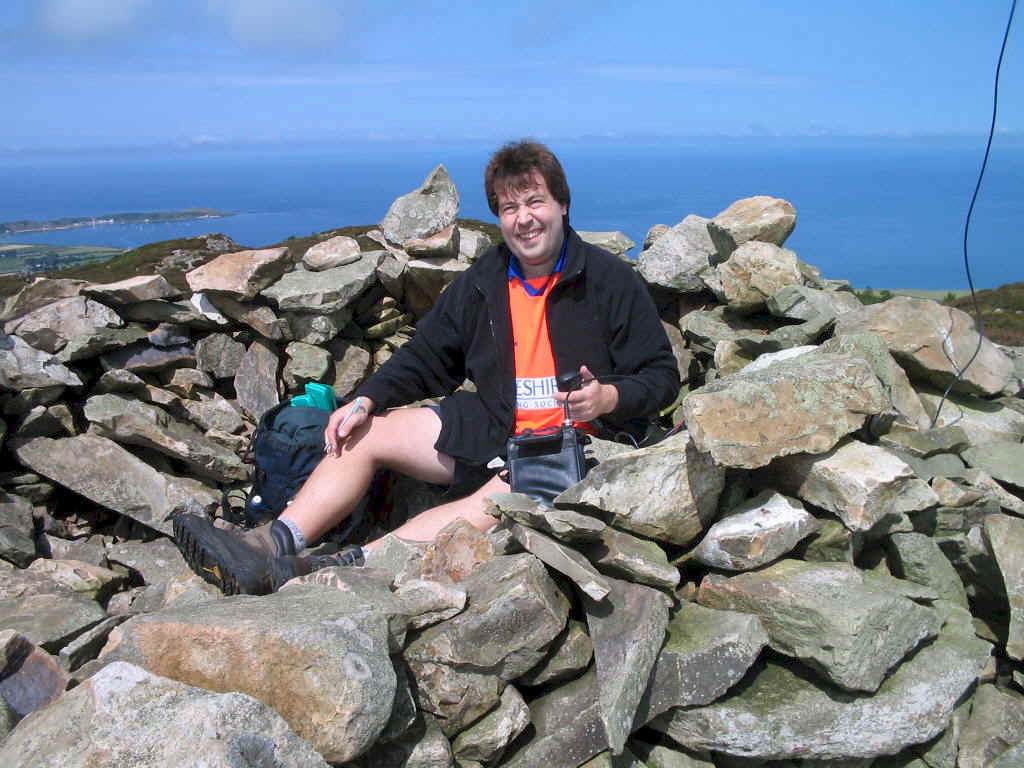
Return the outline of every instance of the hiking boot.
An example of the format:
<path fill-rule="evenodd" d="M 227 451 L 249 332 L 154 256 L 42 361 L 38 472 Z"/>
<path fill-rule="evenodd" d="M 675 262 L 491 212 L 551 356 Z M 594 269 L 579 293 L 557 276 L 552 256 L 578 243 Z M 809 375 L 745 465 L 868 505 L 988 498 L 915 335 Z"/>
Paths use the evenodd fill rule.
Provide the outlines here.
<path fill-rule="evenodd" d="M 275 592 L 288 581 L 294 578 L 306 575 L 325 568 L 339 566 L 362 566 L 365 562 L 362 548 L 358 546 L 349 546 L 331 555 L 281 556 L 274 559 L 271 568 L 270 586 Z"/>
<path fill-rule="evenodd" d="M 276 519 L 271 524 L 244 531 L 226 530 L 215 527 L 209 518 L 187 514 L 175 517 L 173 521 L 174 540 L 191 569 L 206 581 L 218 587 L 225 595 L 242 594 L 262 595 L 271 592 L 270 572 L 274 559 L 282 555 L 295 555 L 294 542 L 288 527 Z"/>

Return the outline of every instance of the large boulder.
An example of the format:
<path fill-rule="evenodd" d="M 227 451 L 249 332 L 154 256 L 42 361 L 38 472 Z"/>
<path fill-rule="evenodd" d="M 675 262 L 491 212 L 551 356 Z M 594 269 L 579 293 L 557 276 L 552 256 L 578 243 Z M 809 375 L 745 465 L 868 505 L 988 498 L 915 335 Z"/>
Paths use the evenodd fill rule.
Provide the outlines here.
<path fill-rule="evenodd" d="M 16 320 L 7 322 L 4 329 L 7 334 L 17 335 L 35 348 L 51 353 L 57 353 L 73 339 L 89 337 L 103 329 L 120 328 L 125 323 L 116 312 L 104 305 L 81 296 L 75 296 L 48 304 Z"/>
<path fill-rule="evenodd" d="M 863 359 L 847 355 L 822 354 L 801 356 L 752 373 L 741 372 L 712 382 L 690 393 L 683 402 L 686 423 L 698 448 L 711 454 L 720 465 L 753 468 L 767 465 L 775 457 L 798 453 L 820 453 L 830 450 L 846 435 L 860 428 L 870 415 L 883 412 L 887 406 L 885 394 L 874 373 Z"/>
<path fill-rule="evenodd" d="M 681 222 L 657 237 L 636 259 L 636 268 L 646 283 L 682 293 L 698 293 L 706 289 L 701 275 L 711 270 L 711 260 L 716 251 L 707 230 L 707 219 L 690 214 Z"/>
<path fill-rule="evenodd" d="M 997 481 L 1018 491 L 1024 491 L 1024 444 L 1018 442 L 995 441 L 985 444 L 971 446 L 960 454 L 969 467 L 981 469 Z"/>
<path fill-rule="evenodd" d="M 968 608 L 968 603 L 963 583 L 953 566 L 934 539 L 924 534 L 912 532 L 892 533 L 885 542 L 893 574 L 899 578 L 906 579 L 933 589 L 940 597 L 964 608 Z"/>
<path fill-rule="evenodd" d="M 869 331 L 882 335 L 895 358 L 905 369 L 912 380 L 946 389 L 960 370 L 963 374 L 953 386 L 954 391 L 989 396 L 998 394 L 1009 384 L 1013 374 L 1013 361 L 987 338 L 980 338 L 970 315 L 960 310 L 942 305 L 934 301 L 903 296 L 898 296 L 884 302 L 866 306 L 844 314 L 836 322 L 836 335 Z M 970 366 L 965 366 L 977 348 L 978 352 Z"/>
<path fill-rule="evenodd" d="M 315 584 L 295 585 L 267 597 L 239 596 L 138 616 L 114 630 L 100 658 L 101 662 L 128 661 L 156 674 L 213 691 L 245 693 L 274 709 L 298 733 L 330 762 L 344 762 L 366 751 L 377 739 L 388 720 L 396 690 L 396 677 L 389 655 L 388 615 L 372 607 L 359 589 L 347 591 Z"/>
<path fill-rule="evenodd" d="M 353 262 L 360 258 L 360 248 L 358 243 L 355 239 L 345 236 L 335 236 L 312 246 L 305 252 L 302 258 L 303 265 L 310 271 L 322 271 Z"/>
<path fill-rule="evenodd" d="M 851 439 L 820 455 L 798 454 L 777 459 L 772 465 L 778 488 L 837 515 L 849 529 L 856 531 L 868 531 L 887 515 L 920 511 L 939 503 L 936 494 L 905 462 L 886 449 Z"/>
<path fill-rule="evenodd" d="M 793 284 L 783 287 L 766 300 L 766 307 L 772 315 L 793 320 L 806 321 L 821 315 L 835 317 L 862 306 L 862 304 L 855 294 L 849 291 L 822 290 L 801 284 Z"/>
<path fill-rule="evenodd" d="M 198 757 L 208 768 L 255 768 L 272 765 L 287 768 L 328 768 L 325 760 L 269 707 L 242 693 L 215 693 L 156 676 L 128 663 L 111 664 L 46 708 L 24 719 L 0 747 L 0 763 L 11 768 L 89 768 L 100 765 L 132 766 L 136 768 L 161 768 L 174 765 L 196 765 Z"/>
<path fill-rule="evenodd" d="M 695 603 L 682 603 L 671 616 L 667 629 L 667 638 L 657 657 L 647 688 L 637 708 L 633 727 L 639 728 L 656 716 L 674 707 L 688 707 L 706 705 L 716 700 L 741 679 L 757 659 L 763 647 L 768 644 L 768 636 L 758 618 L 748 613 L 710 609 Z"/>
<path fill-rule="evenodd" d="M 37 277 L 29 284 L 12 296 L 6 298 L 0 316 L 0 322 L 6 322 L 23 316 L 43 306 L 65 298 L 79 295 L 87 284 L 84 280 L 54 279 Z"/>
<path fill-rule="evenodd" d="M 0 710 L 9 709 L 16 718 L 22 718 L 58 699 L 66 689 L 69 679 L 56 658 L 35 646 L 27 637 L 13 630 L 2 630 L 0 634 Z"/>
<path fill-rule="evenodd" d="M 624 257 L 637 244 L 620 231 L 587 231 L 577 230 L 577 234 L 587 243 L 594 245 L 616 256 Z"/>
<path fill-rule="evenodd" d="M 755 196 L 738 200 L 716 215 L 708 224 L 708 231 L 722 261 L 726 260 L 735 249 L 749 241 L 759 241 L 781 246 L 794 229 L 796 222 L 796 210 L 787 200 L 765 196 Z"/>
<path fill-rule="evenodd" d="M 858 333 L 836 336 L 819 345 L 818 350 L 823 353 L 845 353 L 862 357 L 870 366 L 882 385 L 888 400 L 903 422 L 923 430 L 930 426 L 930 419 L 920 398 L 903 369 L 890 354 L 883 338 L 875 333 Z"/>
<path fill-rule="evenodd" d="M 503 692 L 498 707 L 469 728 L 459 734 L 452 744 L 453 751 L 462 760 L 476 760 L 481 762 L 492 763 L 499 758 L 509 743 L 523 731 L 530 723 L 529 709 L 523 698 L 511 684 Z"/>
<path fill-rule="evenodd" d="M 1016 745 L 1024 743 L 1024 698 L 1018 693 L 988 684 L 979 686 L 971 700 L 971 714 L 964 727 L 959 741 L 958 768 L 989 768 L 995 764 L 995 759 L 1004 754 Z"/>
<path fill-rule="evenodd" d="M 530 554 L 496 556 L 484 563 L 460 583 L 469 596 L 467 609 L 446 622 L 428 628 L 405 647 L 403 655 L 415 672 L 419 661 L 449 664 L 513 681 L 543 658 L 547 644 L 562 631 L 567 618 L 568 602 L 552 581 L 539 561 Z"/>
<path fill-rule="evenodd" d="M 382 221 L 381 228 L 388 241 L 402 246 L 407 240 L 427 238 L 452 225 L 459 210 L 459 198 L 456 188 L 444 166 L 439 164 L 429 175 L 419 188 L 395 200 Z"/>
<path fill-rule="evenodd" d="M 920 398 L 930 418 L 934 418 L 938 410 L 937 427 L 959 426 L 970 442 L 976 446 L 991 442 L 1021 442 L 1024 438 L 1024 414 L 1002 402 L 983 399 L 975 396 L 952 393 L 943 400 L 942 393 L 919 389 Z"/>
<path fill-rule="evenodd" d="M 403 655 L 416 680 L 416 693 L 419 706 L 437 716 L 443 731 L 450 736 L 462 730 L 497 705 L 506 683 L 525 673 L 545 657 L 548 644 L 563 630 L 568 614 L 568 600 L 550 579 L 540 561 L 528 554 L 491 557 L 460 583 L 469 596 L 467 609 L 450 620 L 427 628 L 405 647 Z"/>
<path fill-rule="evenodd" d="M 664 635 L 668 622 L 669 598 L 661 592 L 652 588 L 619 580 L 611 580 L 611 590 L 606 600 L 585 599 L 584 603 L 593 646 L 602 720 L 610 749 L 617 754 L 622 752 L 626 739 L 633 730 L 633 724 L 640 701 L 648 686 L 654 664 L 664 641 Z"/>
<path fill-rule="evenodd" d="M 171 299 L 177 298 L 181 292 L 170 284 L 162 274 L 135 276 L 111 283 L 91 283 L 83 287 L 82 294 L 98 299 L 102 303 L 120 307 L 143 301 Z"/>
<path fill-rule="evenodd" d="M 735 249 L 726 261 L 716 268 L 722 284 L 722 294 L 730 309 L 735 312 L 746 313 L 758 312 L 765 309 L 767 300 L 787 286 L 804 285 L 805 279 L 796 255 L 793 251 L 769 243 L 752 241 L 744 244 Z"/>
<path fill-rule="evenodd" d="M 717 512 L 718 498 L 724 485 L 725 473 L 707 454 L 699 451 L 685 430 L 653 446 L 607 458 L 589 472 L 582 480 L 556 497 L 555 505 L 579 509 L 604 517 L 617 527 L 656 540 L 685 545 L 697 539 L 712 521 Z"/>
<path fill-rule="evenodd" d="M 468 268 L 469 264 L 450 256 L 432 256 L 410 261 L 406 273 L 405 300 L 410 309 L 420 318 L 428 312 L 442 292 L 452 281 Z"/>
<path fill-rule="evenodd" d="M 271 344 L 261 339 L 256 339 L 250 345 L 243 356 L 235 375 L 234 381 L 239 407 L 256 422 L 264 412 L 281 401 L 278 386 L 278 374 L 280 363 L 277 351 Z"/>
<path fill-rule="evenodd" d="M 105 611 L 96 601 L 80 594 L 42 574 L 35 574 L 45 585 L 35 584 L 28 587 L 29 594 L 0 599 L 0 631 L 11 630 L 25 637 L 30 643 L 52 654 L 57 654 L 71 641 L 99 623 L 105 618 Z"/>
<path fill-rule="evenodd" d="M 609 746 L 602 720 L 602 712 L 596 671 L 592 666 L 584 675 L 539 697 L 530 704 L 530 728 L 513 745 L 511 752 L 502 763 L 503 768 L 547 768 L 558 765 L 580 765 Z"/>
<path fill-rule="evenodd" d="M 916 604 L 901 595 L 880 589 L 877 583 L 866 581 L 861 571 L 845 564 L 808 563 L 795 560 L 784 560 L 764 569 L 731 577 L 707 575 L 701 583 L 698 599 L 701 604 L 714 609 L 739 611 L 757 615 L 767 631 L 772 649 L 805 662 L 834 684 L 851 691 L 875 691 L 891 668 L 897 665 L 923 641 L 936 635 L 940 621 L 934 611 Z"/>
<path fill-rule="evenodd" d="M 291 263 L 288 248 L 283 247 L 241 251 L 221 255 L 186 274 L 187 283 L 192 291 L 226 295 L 239 300 L 251 300 L 262 290 L 282 276 Z"/>
<path fill-rule="evenodd" d="M 990 656 L 991 646 L 974 636 L 968 613 L 954 613 L 937 639 L 895 669 L 873 695 L 850 693 L 816 680 L 801 670 L 770 660 L 757 670 L 749 684 L 708 706 L 674 710 L 652 721 L 654 726 L 688 749 L 707 749 L 733 756 L 769 760 L 804 758 L 838 761 L 894 754 L 913 744 L 923 744 L 941 733 L 947 727 L 957 702 L 974 683 Z"/>

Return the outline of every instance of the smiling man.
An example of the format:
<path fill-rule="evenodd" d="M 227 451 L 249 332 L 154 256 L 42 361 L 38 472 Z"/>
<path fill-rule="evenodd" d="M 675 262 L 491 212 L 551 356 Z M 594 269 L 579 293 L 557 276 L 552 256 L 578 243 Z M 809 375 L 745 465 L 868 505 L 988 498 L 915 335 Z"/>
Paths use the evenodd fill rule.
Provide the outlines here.
<path fill-rule="evenodd" d="M 486 496 L 509 489 L 500 473 L 509 435 L 561 423 L 565 401 L 574 422 L 593 432 L 643 432 L 642 422 L 673 401 L 680 387 L 676 362 L 645 286 L 626 262 L 586 243 L 569 226 L 570 193 L 563 168 L 546 146 L 526 140 L 504 146 L 491 159 L 484 174 L 489 208 L 498 216 L 504 244 L 490 250 L 443 291 L 435 306 L 418 325 L 416 335 L 358 389 L 355 399 L 333 413 L 325 431 L 325 457 L 281 517 L 269 525 L 239 534 L 217 528 L 206 518 L 188 515 L 174 519 L 175 540 L 193 570 L 228 593 L 258 594 L 273 590 L 290 577 L 331 565 L 359 565 L 378 542 L 345 550 L 338 556 L 303 556 L 301 552 L 354 510 L 378 469 L 389 468 L 447 488 L 450 501 L 413 517 L 392 533 L 407 540 L 429 541 L 449 522 L 461 517 L 483 530 L 497 522 L 483 511 Z M 567 372 L 580 372 L 584 385 L 568 395 L 557 391 L 555 376 Z M 401 408 L 411 402 L 441 395 L 440 407 Z M 475 384 L 474 391 L 460 387 L 467 378 Z"/>

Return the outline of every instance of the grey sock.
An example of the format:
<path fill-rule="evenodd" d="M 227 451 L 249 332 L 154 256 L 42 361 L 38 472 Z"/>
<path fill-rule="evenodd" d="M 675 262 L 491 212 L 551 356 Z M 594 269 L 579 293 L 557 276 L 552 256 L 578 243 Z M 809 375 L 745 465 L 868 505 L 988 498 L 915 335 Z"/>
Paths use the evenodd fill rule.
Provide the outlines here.
<path fill-rule="evenodd" d="M 306 539 L 296 523 L 289 519 L 279 516 L 278 521 L 285 525 L 291 534 L 294 544 L 294 550 L 296 555 L 306 548 Z"/>

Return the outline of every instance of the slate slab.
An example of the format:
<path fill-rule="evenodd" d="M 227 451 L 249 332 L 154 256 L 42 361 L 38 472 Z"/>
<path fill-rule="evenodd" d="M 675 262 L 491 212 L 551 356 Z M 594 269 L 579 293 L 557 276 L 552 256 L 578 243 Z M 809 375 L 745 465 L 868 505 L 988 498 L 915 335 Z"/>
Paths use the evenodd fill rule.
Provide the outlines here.
<path fill-rule="evenodd" d="M 610 749 L 617 754 L 621 752 L 630 733 L 639 703 L 648 685 L 658 653 L 664 643 L 670 600 L 661 592 L 652 588 L 619 580 L 610 580 L 611 590 L 607 598 L 599 602 L 585 597 L 584 604 L 593 647 L 601 708 L 601 716 Z"/>

